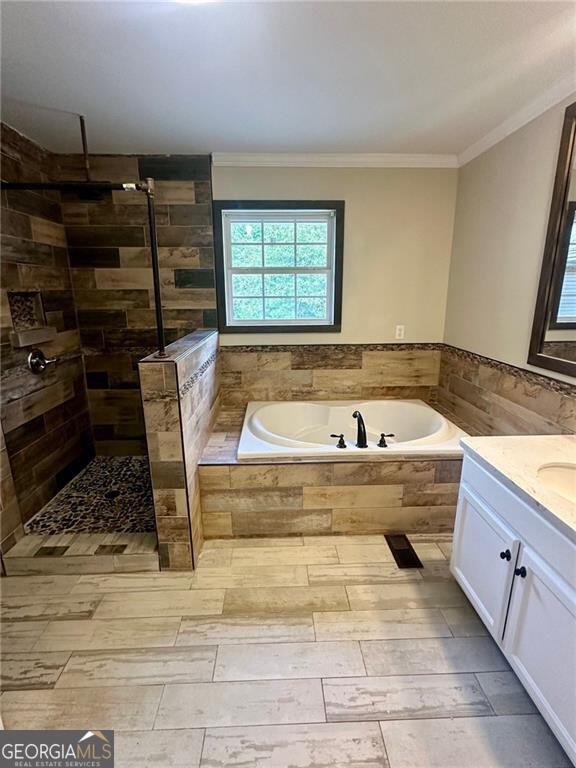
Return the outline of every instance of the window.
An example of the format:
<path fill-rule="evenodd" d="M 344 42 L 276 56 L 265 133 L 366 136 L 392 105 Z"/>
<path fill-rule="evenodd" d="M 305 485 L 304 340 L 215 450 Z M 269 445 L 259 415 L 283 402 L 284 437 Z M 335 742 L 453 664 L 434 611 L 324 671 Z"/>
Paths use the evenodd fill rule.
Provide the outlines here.
<path fill-rule="evenodd" d="M 320 330 L 339 331 L 341 318 L 343 228 L 344 202 L 273 201 L 214 201 L 216 260 L 220 329 L 225 332 L 268 331 L 298 332 Z"/>

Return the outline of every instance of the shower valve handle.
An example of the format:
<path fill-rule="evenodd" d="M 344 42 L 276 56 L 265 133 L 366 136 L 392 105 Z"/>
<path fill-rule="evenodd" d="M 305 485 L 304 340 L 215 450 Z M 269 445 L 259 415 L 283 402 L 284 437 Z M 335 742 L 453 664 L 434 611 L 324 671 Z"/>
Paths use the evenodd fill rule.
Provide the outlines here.
<path fill-rule="evenodd" d="M 29 370 L 34 374 L 38 375 L 43 373 L 49 365 L 57 363 L 57 358 L 46 358 L 42 351 L 38 349 L 34 349 L 28 354 L 27 362 Z"/>
<path fill-rule="evenodd" d="M 341 434 L 330 434 L 330 437 L 334 438 L 338 438 L 337 448 L 345 448 L 347 447 L 344 439 L 344 435 L 343 433 Z"/>

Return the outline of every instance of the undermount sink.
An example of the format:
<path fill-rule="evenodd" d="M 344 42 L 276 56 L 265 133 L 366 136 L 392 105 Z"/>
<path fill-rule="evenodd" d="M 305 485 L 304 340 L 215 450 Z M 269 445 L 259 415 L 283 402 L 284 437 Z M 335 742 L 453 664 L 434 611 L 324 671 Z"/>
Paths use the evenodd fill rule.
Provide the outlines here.
<path fill-rule="evenodd" d="M 572 463 L 552 463 L 541 466 L 538 470 L 538 477 L 544 485 L 556 493 L 571 501 L 576 502 L 576 464 Z"/>

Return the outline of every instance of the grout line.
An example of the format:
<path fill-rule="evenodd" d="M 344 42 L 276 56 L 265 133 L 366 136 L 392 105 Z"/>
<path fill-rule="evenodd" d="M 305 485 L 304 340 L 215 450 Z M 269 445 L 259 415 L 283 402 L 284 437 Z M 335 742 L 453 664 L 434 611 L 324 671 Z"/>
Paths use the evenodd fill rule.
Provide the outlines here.
<path fill-rule="evenodd" d="M 154 716 L 152 726 L 149 730 L 154 732 L 156 723 L 158 716 L 166 691 L 166 685 L 162 685 L 162 690 L 158 702 Z"/>

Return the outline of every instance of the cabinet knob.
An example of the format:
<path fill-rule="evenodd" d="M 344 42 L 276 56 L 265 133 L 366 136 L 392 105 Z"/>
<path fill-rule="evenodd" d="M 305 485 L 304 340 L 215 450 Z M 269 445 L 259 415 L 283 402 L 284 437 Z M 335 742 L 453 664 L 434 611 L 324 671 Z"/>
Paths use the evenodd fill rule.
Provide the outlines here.
<path fill-rule="evenodd" d="M 500 558 L 503 560 L 510 561 L 511 559 L 511 553 L 509 549 L 505 549 L 507 550 L 500 552 Z"/>
<path fill-rule="evenodd" d="M 516 576 L 520 576 L 521 578 L 525 578 L 527 574 L 527 569 L 523 566 L 520 567 L 515 569 L 515 574 Z"/>

